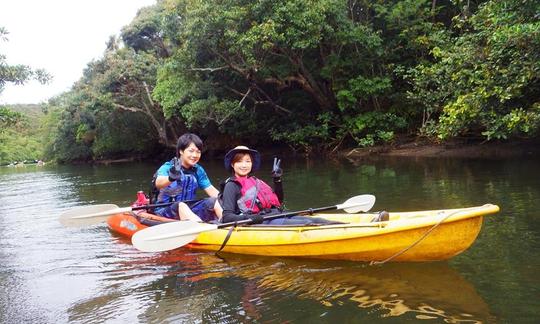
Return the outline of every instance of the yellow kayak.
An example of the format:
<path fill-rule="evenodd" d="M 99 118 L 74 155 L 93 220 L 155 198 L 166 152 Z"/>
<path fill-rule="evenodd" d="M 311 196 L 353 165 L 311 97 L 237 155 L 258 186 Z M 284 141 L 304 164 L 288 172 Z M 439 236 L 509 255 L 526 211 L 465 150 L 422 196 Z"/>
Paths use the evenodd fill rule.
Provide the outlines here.
<path fill-rule="evenodd" d="M 377 214 L 366 213 L 358 214 L 315 214 L 315 216 L 344 223 L 335 225 L 294 227 L 261 225 L 253 226 L 240 226 L 233 229 L 229 239 L 222 252 L 256 255 L 365 261 L 427 261 L 446 260 L 464 251 L 472 245 L 480 231 L 484 216 L 498 212 L 500 207 L 491 203 L 482 206 L 454 209 L 408 212 L 389 212 L 389 221 L 377 222 L 370 222 Z M 198 234 L 188 247 L 192 249 L 214 251 L 219 250 L 231 228 L 222 228 Z"/>

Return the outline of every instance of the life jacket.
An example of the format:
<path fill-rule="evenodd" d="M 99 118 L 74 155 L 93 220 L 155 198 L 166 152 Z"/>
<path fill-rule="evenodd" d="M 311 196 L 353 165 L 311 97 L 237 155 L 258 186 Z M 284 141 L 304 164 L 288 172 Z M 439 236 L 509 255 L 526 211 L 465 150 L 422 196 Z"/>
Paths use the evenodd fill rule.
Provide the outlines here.
<path fill-rule="evenodd" d="M 232 181 L 241 186 L 241 197 L 237 202 L 239 208 L 242 213 L 250 213 L 254 214 L 273 208 L 279 208 L 281 205 L 277 196 L 269 185 L 253 176 L 248 177 L 230 178 L 225 182 Z"/>
<path fill-rule="evenodd" d="M 169 185 L 163 189 L 159 190 L 156 201 L 159 203 L 175 201 L 180 201 L 191 200 L 195 199 L 196 193 L 198 186 L 198 181 L 196 175 L 196 167 L 185 169 L 181 167 L 180 172 L 181 174 L 181 178 L 173 182 Z M 155 184 L 155 176 L 153 181 Z"/>

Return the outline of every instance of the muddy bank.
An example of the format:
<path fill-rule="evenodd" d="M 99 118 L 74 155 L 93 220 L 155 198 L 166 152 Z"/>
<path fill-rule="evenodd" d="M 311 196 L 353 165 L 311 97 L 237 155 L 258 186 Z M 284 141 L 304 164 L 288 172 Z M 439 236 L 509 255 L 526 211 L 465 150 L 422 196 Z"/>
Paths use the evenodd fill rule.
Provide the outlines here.
<path fill-rule="evenodd" d="M 540 140 L 528 141 L 498 142 L 455 142 L 438 144 L 425 141 L 415 141 L 403 142 L 398 144 L 378 146 L 367 148 L 358 148 L 342 151 L 343 156 L 350 159 L 353 159 L 376 155 L 388 156 L 419 157 L 478 158 L 502 158 L 525 157 L 540 157 Z"/>

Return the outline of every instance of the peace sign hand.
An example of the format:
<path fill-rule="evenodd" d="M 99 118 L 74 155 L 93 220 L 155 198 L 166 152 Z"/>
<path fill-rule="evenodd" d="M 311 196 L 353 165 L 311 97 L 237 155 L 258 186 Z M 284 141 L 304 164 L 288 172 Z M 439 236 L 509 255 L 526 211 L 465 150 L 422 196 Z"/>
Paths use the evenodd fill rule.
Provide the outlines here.
<path fill-rule="evenodd" d="M 275 183 L 276 182 L 280 182 L 283 174 L 283 170 L 280 167 L 281 160 L 276 157 L 274 157 L 274 161 L 272 170 L 271 175 Z"/>

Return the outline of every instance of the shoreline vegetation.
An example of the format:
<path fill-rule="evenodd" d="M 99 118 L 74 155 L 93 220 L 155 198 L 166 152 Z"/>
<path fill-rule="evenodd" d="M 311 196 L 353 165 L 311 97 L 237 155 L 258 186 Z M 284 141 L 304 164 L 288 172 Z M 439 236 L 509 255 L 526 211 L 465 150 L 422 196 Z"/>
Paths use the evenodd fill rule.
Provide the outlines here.
<path fill-rule="evenodd" d="M 526 157 L 540 157 L 540 141 L 526 140 L 506 142 L 483 142 L 473 143 L 459 142 L 455 141 L 451 143 L 435 143 L 422 139 L 417 138 L 413 139 L 409 139 L 398 144 L 380 145 L 371 147 L 353 148 L 342 149 L 337 152 L 335 156 L 349 160 L 361 160 L 367 158 L 380 156 L 387 157 L 428 158 L 458 158 L 462 159 L 469 158 L 476 159 L 480 158 L 497 159 L 517 158 Z M 102 164 L 107 165 L 117 163 L 122 163 L 148 160 L 140 157 L 129 157 L 131 158 L 97 160 L 88 163 Z M 277 152 L 281 154 L 286 151 L 290 154 L 290 149 L 284 147 L 276 149 L 262 149 L 260 150 L 263 155 L 271 155 Z M 207 154 L 213 158 L 219 158 L 223 150 L 208 152 Z M 313 157 L 297 153 L 296 156 L 302 156 L 308 159 Z"/>
<path fill-rule="evenodd" d="M 108 40 L 103 56 L 88 63 L 80 79 L 67 91 L 38 106 L 0 107 L 0 163 L 24 159 L 39 159 L 67 164 L 80 162 L 111 163 L 128 159 L 160 159 L 168 157 L 179 136 L 186 132 L 196 133 L 208 143 L 208 155 L 217 157 L 234 144 L 241 143 L 264 152 L 280 149 L 301 156 L 343 156 L 350 159 L 372 155 L 460 157 L 500 157 L 536 155 L 540 135 L 540 3 L 536 0 L 484 0 L 472 3 L 415 1 L 351 2 L 334 0 L 316 0 L 307 8 L 302 0 L 218 2 L 203 0 L 194 3 L 157 1 L 155 5 L 142 8 L 131 22 Z M 3 83 L 22 83 L 30 77 L 27 72 L 14 79 L 13 73 L 22 69 L 13 66 L 0 72 L 0 92 Z M 0 35 L 7 39 L 7 31 L 0 26 Z M 33 76 L 47 78 L 36 71 Z M 0 64 L 6 61 L 0 54 Z"/>
<path fill-rule="evenodd" d="M 509 142 L 478 142 L 472 143 L 464 141 L 454 141 L 450 143 L 435 143 L 419 138 L 409 138 L 398 143 L 368 147 L 348 148 L 340 150 L 333 154 L 326 154 L 330 159 L 330 156 L 353 161 L 359 161 L 367 158 L 380 157 L 430 158 L 484 159 L 535 158 L 540 157 L 540 140 L 516 140 Z M 123 163 L 160 160 L 160 158 L 148 158 L 140 155 L 117 158 L 108 158 L 84 161 L 72 161 L 71 164 L 88 164 L 107 165 Z M 266 155 L 284 154 L 291 155 L 290 148 L 281 147 L 279 148 L 261 149 L 261 154 Z M 222 150 L 214 150 L 205 153 L 211 158 L 220 158 L 227 149 Z M 292 153 L 293 156 L 302 157 L 309 159 L 314 156 L 297 153 Z M 33 162 L 31 163 L 20 163 L 19 167 L 29 165 L 40 165 Z M 167 154 L 163 153 L 160 157 L 166 159 Z M 47 164 L 54 164 L 54 162 L 47 162 Z M 2 166 L 8 166 L 5 162 Z"/>

